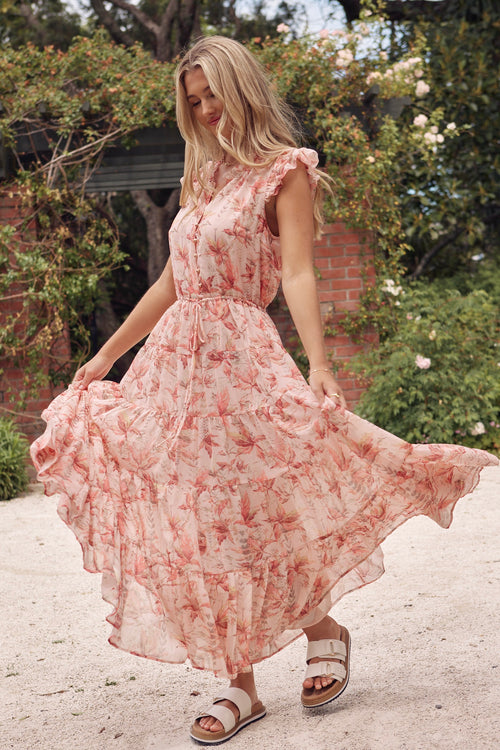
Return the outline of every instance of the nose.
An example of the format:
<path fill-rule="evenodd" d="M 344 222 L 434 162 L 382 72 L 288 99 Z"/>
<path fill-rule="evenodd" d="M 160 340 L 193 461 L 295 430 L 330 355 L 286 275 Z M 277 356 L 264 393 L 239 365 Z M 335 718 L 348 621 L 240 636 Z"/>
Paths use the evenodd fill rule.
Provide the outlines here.
<path fill-rule="evenodd" d="M 202 100 L 202 115 L 207 116 L 214 111 L 214 105 L 212 100 L 210 99 L 205 99 L 207 100 Z"/>

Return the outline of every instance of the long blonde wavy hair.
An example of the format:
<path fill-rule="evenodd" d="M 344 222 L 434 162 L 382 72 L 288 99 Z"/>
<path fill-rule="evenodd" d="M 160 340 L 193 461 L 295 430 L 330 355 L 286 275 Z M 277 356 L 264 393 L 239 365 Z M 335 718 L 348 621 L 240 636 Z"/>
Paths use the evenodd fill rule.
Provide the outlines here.
<path fill-rule="evenodd" d="M 203 37 L 185 54 L 176 71 L 176 114 L 179 130 L 186 143 L 184 177 L 180 200 L 181 206 L 186 205 L 188 199 L 197 200 L 194 182 L 195 178 L 204 190 L 208 188 L 203 175 L 203 168 L 208 161 L 221 159 L 228 156 L 249 167 L 261 168 L 270 164 L 283 152 L 298 145 L 299 129 L 296 119 L 290 107 L 275 94 L 264 69 L 251 53 L 240 43 L 222 36 Z M 201 67 L 213 94 L 223 103 L 223 112 L 215 136 L 198 122 L 188 100 L 184 81 L 186 73 Z M 316 190 L 313 207 L 315 236 L 319 236 L 322 222 L 321 208 L 322 202 L 321 190 Z M 330 191 L 328 180 L 320 170 L 316 170 L 321 185 Z M 229 122 L 231 126 L 229 138 L 225 138 L 222 133 Z"/>

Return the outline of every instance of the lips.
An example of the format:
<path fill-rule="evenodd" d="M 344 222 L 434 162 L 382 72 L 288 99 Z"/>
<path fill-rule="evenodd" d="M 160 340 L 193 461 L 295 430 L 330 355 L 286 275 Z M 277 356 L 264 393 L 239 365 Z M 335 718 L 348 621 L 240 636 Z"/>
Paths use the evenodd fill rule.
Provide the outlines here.
<path fill-rule="evenodd" d="M 219 116 L 208 121 L 208 124 L 211 126 L 215 126 L 219 122 L 220 118 Z"/>

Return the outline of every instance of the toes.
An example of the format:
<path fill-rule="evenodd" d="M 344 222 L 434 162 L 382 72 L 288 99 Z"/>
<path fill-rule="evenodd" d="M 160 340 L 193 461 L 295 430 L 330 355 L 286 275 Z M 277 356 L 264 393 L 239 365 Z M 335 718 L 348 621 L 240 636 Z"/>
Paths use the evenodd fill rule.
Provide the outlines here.
<path fill-rule="evenodd" d="M 310 688 L 314 687 L 314 682 L 312 678 L 306 678 L 303 683 L 303 687 L 306 689 L 312 689 Z"/>
<path fill-rule="evenodd" d="M 304 682 L 304 687 L 314 687 L 317 691 L 330 686 L 334 681 L 332 677 L 322 676 L 323 677 L 318 677 L 314 679 L 314 684 L 311 680 L 305 681 L 311 683 L 306 686 Z"/>
<path fill-rule="evenodd" d="M 222 726 L 221 722 L 213 717 L 204 717 L 199 720 L 199 724 L 202 729 L 206 731 L 217 732 L 223 730 L 223 726 Z"/>

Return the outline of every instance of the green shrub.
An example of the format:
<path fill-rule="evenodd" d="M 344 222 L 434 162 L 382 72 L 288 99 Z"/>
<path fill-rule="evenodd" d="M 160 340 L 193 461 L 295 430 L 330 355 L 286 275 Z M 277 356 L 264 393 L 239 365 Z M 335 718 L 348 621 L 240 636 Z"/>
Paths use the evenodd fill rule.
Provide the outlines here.
<path fill-rule="evenodd" d="M 11 420 L 4 418 L 0 418 L 0 501 L 12 499 L 26 488 L 28 481 L 26 466 L 29 445 L 27 440 L 21 435 Z"/>
<path fill-rule="evenodd" d="M 456 290 L 443 290 L 439 284 L 419 283 L 406 288 L 385 282 L 386 304 L 392 308 L 393 320 L 392 330 L 376 349 L 357 358 L 353 368 L 368 380 L 369 386 L 362 398 L 357 410 L 360 415 L 410 442 L 430 442 L 459 443 L 500 452 L 500 381 L 499 312 L 492 296 L 479 289 L 463 296 Z"/>

